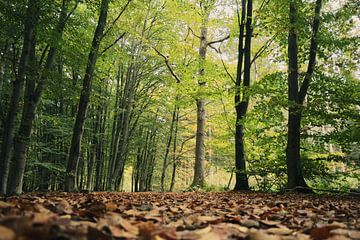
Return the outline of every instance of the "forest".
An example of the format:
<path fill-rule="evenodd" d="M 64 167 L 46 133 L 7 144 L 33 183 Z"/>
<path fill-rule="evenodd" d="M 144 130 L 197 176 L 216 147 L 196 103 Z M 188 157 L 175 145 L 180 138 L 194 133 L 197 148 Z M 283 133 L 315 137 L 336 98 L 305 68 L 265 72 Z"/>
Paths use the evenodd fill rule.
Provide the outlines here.
<path fill-rule="evenodd" d="M 102 240 L 125 239 L 285 240 L 360 239 L 360 2 L 356 0 L 0 0 L 0 240 L 79 239 Z"/>
<path fill-rule="evenodd" d="M 360 185 L 360 140 L 359 3 L 355 0 L 264 0 L 260 1 L 214 0 L 185 1 L 179 0 L 129 0 L 125 1 L 95 0 L 22 0 L 12 1 L 2 0 L 0 8 L 1 33 L 0 42 L 0 127 L 1 139 L 0 168 L 0 194 L 13 195 L 35 191 L 160 191 L 189 191 L 199 189 L 207 191 L 243 190 L 312 192 L 316 189 L 322 190 L 357 191 Z"/>

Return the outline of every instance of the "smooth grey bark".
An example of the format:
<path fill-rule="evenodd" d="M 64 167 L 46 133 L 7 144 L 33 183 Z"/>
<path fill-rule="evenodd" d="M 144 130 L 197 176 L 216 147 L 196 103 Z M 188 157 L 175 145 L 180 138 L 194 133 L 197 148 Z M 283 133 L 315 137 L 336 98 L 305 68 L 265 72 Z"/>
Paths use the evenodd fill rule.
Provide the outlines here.
<path fill-rule="evenodd" d="M 317 38 L 320 22 L 320 13 L 322 2 L 321 0 L 316 0 L 315 14 L 312 26 L 312 35 L 310 47 L 310 51 L 308 69 L 299 92 L 299 87 L 298 44 L 298 32 L 297 28 L 298 20 L 298 8 L 296 0 L 291 0 L 289 7 L 289 14 L 290 26 L 288 38 L 288 99 L 289 103 L 288 114 L 288 131 L 286 152 L 286 156 L 288 180 L 288 188 L 295 191 L 304 192 L 312 192 L 304 178 L 301 162 L 300 148 L 301 132 L 301 121 L 303 104 L 308 90 L 310 81 L 314 71 L 317 48 Z"/>
<path fill-rule="evenodd" d="M 23 90 L 26 72 L 27 71 L 28 63 L 31 47 L 31 43 L 38 20 L 39 16 L 39 2 L 36 0 L 28 0 L 28 7 L 26 13 L 26 17 L 24 21 L 24 30 L 22 51 L 18 66 L 17 74 L 13 83 L 12 91 L 11 95 L 8 109 L 6 115 L 4 124 L 3 137 L 0 156 L 0 194 L 6 194 L 7 190 L 8 183 L 8 179 L 10 167 L 10 155 L 12 147 L 14 137 L 15 129 L 15 123 L 21 97 Z"/>
<path fill-rule="evenodd" d="M 81 93 L 78 109 L 74 126 L 69 154 L 66 171 L 65 182 L 65 191 L 71 192 L 77 190 L 76 181 L 76 174 L 78 165 L 81 146 L 81 142 L 85 120 L 90 99 L 91 87 L 94 72 L 99 50 L 100 44 L 103 36 L 106 23 L 107 16 L 109 4 L 109 0 L 102 0 L 101 5 L 100 13 L 97 26 L 93 38 L 91 48 L 89 53 L 88 60 Z"/>
<path fill-rule="evenodd" d="M 193 181 L 191 185 L 193 187 L 203 187 L 205 184 L 204 167 L 205 169 L 205 139 L 206 135 L 205 131 L 206 117 L 205 106 L 206 100 L 201 97 L 196 99 L 197 113 L 197 121 L 196 140 L 195 153 L 194 176 Z M 204 65 L 206 57 L 207 48 L 208 44 L 207 39 L 207 24 L 209 16 L 209 13 L 205 13 L 206 15 L 204 18 L 201 28 L 199 53 L 200 68 L 198 74 L 200 79 L 198 82 L 200 88 L 204 86 L 205 82 L 202 79 L 205 70 Z"/>

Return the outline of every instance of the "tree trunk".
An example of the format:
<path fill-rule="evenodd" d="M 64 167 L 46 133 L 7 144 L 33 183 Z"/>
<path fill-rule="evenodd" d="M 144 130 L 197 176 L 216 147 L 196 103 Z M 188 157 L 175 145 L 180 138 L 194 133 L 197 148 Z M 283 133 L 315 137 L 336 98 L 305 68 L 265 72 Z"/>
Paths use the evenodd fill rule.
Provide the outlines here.
<path fill-rule="evenodd" d="M 13 84 L 12 92 L 10 100 L 9 105 L 4 124 L 3 140 L 2 142 L 0 160 L 0 194 L 5 194 L 7 189 L 7 184 L 9 171 L 10 161 L 10 155 L 12 147 L 15 129 L 15 123 L 18 110 L 19 106 L 20 99 L 23 91 L 23 87 L 25 79 L 25 75 L 27 70 L 29 56 L 30 54 L 31 43 L 37 23 L 39 15 L 39 4 L 37 0 L 29 0 L 26 15 L 25 26 L 24 33 L 22 51 L 18 67 L 17 75 Z"/>
<path fill-rule="evenodd" d="M 193 187 L 204 187 L 205 183 L 204 171 L 205 165 L 205 136 L 206 138 L 205 127 L 206 121 L 205 104 L 206 100 L 201 97 L 196 99 L 197 113 L 197 123 L 196 138 L 195 155 L 194 176 L 193 181 L 191 185 Z M 209 16 L 207 15 L 204 20 L 203 24 L 200 29 L 201 29 L 200 43 L 199 52 L 200 63 L 199 76 L 200 79 L 198 83 L 200 88 L 206 85 L 202 78 L 205 70 L 204 67 L 206 57 L 207 45 L 207 23 Z"/>
<path fill-rule="evenodd" d="M 96 157 L 95 178 L 95 183 L 94 190 L 97 191 L 103 190 L 101 188 L 101 183 L 103 176 L 102 171 L 103 173 L 104 165 L 104 159 L 105 161 L 104 154 L 104 148 L 105 144 L 104 143 L 106 138 L 105 133 L 106 129 L 107 113 L 107 99 L 106 99 L 103 105 L 102 113 L 100 124 L 100 128 L 99 133 L 97 137 L 98 141 L 96 152 Z"/>
<path fill-rule="evenodd" d="M 173 157 L 172 155 L 173 163 L 173 167 L 172 171 L 171 184 L 169 190 L 171 193 L 174 189 L 176 176 L 177 160 L 176 151 L 177 153 L 177 135 L 178 131 L 179 115 L 179 108 L 177 108 L 176 111 L 175 127 L 174 134 L 173 151 Z"/>
<path fill-rule="evenodd" d="M 246 115 L 249 101 L 248 90 L 250 83 L 251 57 L 252 21 L 252 0 L 248 0 L 247 5 L 247 9 L 245 10 L 246 1 L 244 0 L 242 2 L 242 10 L 240 26 L 239 43 L 238 64 L 236 86 L 235 102 L 236 116 L 235 141 L 235 157 L 236 177 L 236 181 L 234 191 L 249 190 L 248 177 L 247 178 L 246 167 L 245 142 L 244 139 L 244 125 L 243 121 Z M 242 93 L 242 97 L 240 97 L 241 91 L 241 82 L 242 66 L 244 66 L 244 73 Z M 245 14 L 246 16 L 246 37 L 244 34 L 244 28 Z M 245 36 L 245 47 L 243 49 L 243 41 Z M 242 63 L 243 59 L 245 61 Z"/>
<path fill-rule="evenodd" d="M 7 188 L 8 194 L 21 194 L 27 154 L 27 150 L 30 143 L 32 129 L 37 107 L 40 101 L 43 89 L 44 80 L 46 79 L 54 61 L 57 50 L 57 43 L 50 48 L 45 64 L 44 69 L 40 74 L 38 71 L 40 67 L 36 60 L 35 53 L 36 42 L 35 35 L 33 41 L 31 48 L 29 57 L 32 64 L 31 69 L 28 73 L 25 90 L 24 103 L 19 130 L 14 140 L 14 154 L 12 160 L 12 168 L 10 169 L 11 177 L 8 181 L 9 181 Z M 66 24 L 67 8 L 65 1 L 64 0 L 58 24 L 55 31 L 56 39 L 60 39 Z M 39 81 L 36 87 L 36 79 L 39 78 Z"/>
<path fill-rule="evenodd" d="M 316 0 L 315 14 L 313 22 L 308 69 L 299 92 L 298 71 L 299 73 L 298 60 L 298 38 L 297 33 L 298 12 L 296 0 L 290 1 L 289 12 L 290 26 L 288 38 L 288 68 L 288 98 L 289 102 L 288 117 L 288 133 L 286 153 L 288 180 L 288 189 L 295 190 L 301 192 L 311 192 L 311 191 L 305 181 L 302 169 L 300 150 L 300 143 L 301 137 L 300 133 L 301 125 L 301 120 L 303 103 L 305 99 L 309 85 L 310 80 L 313 74 L 315 63 L 317 48 L 317 38 L 320 21 L 320 13 L 322 2 L 321 0 Z"/>
<path fill-rule="evenodd" d="M 174 129 L 174 125 L 176 118 L 176 116 L 177 108 L 176 103 L 173 112 L 172 117 L 169 134 L 167 145 L 164 158 L 163 165 L 162 173 L 161 178 L 161 191 L 164 192 L 165 190 L 165 184 L 166 172 L 168 164 L 168 156 L 170 151 L 173 134 Z"/>
<path fill-rule="evenodd" d="M 125 109 L 122 114 L 120 114 L 119 118 L 117 136 L 115 142 L 115 148 L 112 165 L 110 170 L 110 176 L 108 190 L 116 190 L 120 183 L 123 175 L 128 148 L 128 144 L 130 127 L 130 122 L 132 117 L 134 94 L 135 96 L 137 78 L 138 68 L 137 64 L 131 63 L 128 68 L 126 76 L 126 82 L 124 87 L 124 91 L 122 99 L 120 105 L 122 109 Z"/>
<path fill-rule="evenodd" d="M 97 26 L 94 35 L 91 48 L 89 53 L 87 66 L 85 74 L 83 81 L 83 86 L 78 107 L 78 111 L 76 116 L 76 120 L 74 125 L 72 138 L 68 161 L 67 165 L 65 181 L 65 191 L 69 191 L 71 192 L 77 190 L 76 181 L 76 173 L 79 160 L 79 156 L 81 147 L 81 142 L 86 115 L 90 99 L 91 85 L 99 48 L 103 35 L 106 23 L 109 1 L 110 0 L 102 0 L 101 5 L 100 14 Z"/>
<path fill-rule="evenodd" d="M 197 106 L 197 124 L 196 139 L 195 160 L 194 173 L 194 177 L 192 185 L 194 187 L 203 187 L 205 184 L 204 172 L 205 162 L 205 117 L 206 119 L 205 110 L 205 100 L 203 99 L 198 99 L 196 100 Z"/>

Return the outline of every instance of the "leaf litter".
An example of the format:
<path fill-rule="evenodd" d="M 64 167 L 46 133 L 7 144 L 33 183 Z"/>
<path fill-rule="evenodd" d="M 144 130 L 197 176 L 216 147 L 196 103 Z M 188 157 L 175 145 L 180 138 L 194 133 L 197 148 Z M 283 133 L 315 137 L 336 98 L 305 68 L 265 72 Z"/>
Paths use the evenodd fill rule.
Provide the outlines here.
<path fill-rule="evenodd" d="M 355 239 L 360 239 L 360 203 L 359 198 L 289 194 L 284 195 L 253 193 L 238 193 L 234 192 L 218 193 L 205 193 L 201 192 L 183 193 L 108 193 L 104 192 L 84 193 L 62 193 L 28 194 L 14 197 L 0 198 L 0 240 L 55 239 L 71 240 L 80 239 L 98 240 L 129 239 L 159 240 L 164 239 L 174 240 L 179 239 L 190 240 L 194 239 L 215 240 L 235 239 L 256 240 L 302 240 L 313 239 L 317 240 L 328 239 L 332 240 Z"/>

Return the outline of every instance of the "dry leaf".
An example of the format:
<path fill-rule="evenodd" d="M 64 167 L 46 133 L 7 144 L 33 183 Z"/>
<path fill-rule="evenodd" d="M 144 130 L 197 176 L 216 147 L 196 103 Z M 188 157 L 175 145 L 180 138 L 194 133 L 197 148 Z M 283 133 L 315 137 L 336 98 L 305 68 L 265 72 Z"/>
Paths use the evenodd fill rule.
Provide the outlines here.
<path fill-rule="evenodd" d="M 328 225 L 319 228 L 315 228 L 311 231 L 310 235 L 313 239 L 317 240 L 321 240 L 329 238 L 331 235 L 331 233 L 330 233 L 332 230 L 340 228 L 339 226 L 335 225 Z"/>
<path fill-rule="evenodd" d="M 3 240 L 11 240 L 15 239 L 15 232 L 11 229 L 0 225 L 0 239 Z"/>

